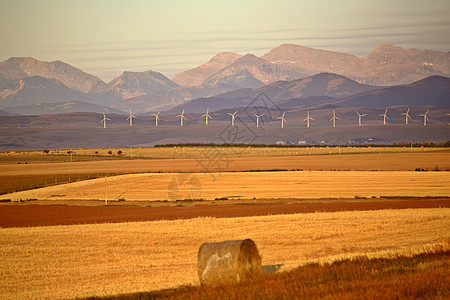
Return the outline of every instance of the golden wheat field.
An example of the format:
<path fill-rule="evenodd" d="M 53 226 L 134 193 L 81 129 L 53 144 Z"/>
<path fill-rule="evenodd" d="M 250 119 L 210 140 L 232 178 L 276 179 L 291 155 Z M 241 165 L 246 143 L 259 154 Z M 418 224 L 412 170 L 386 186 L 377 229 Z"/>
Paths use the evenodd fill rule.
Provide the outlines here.
<path fill-rule="evenodd" d="M 405 197 L 450 196 L 450 172 L 432 172 L 380 171 L 376 172 L 366 171 L 287 171 L 285 172 L 234 172 L 212 173 L 152 173 L 121 175 L 112 177 L 94 179 L 8 194 L 1 195 L 0 199 L 10 199 L 14 201 L 31 199 L 44 200 L 93 200 L 124 201 L 129 200 L 136 201 L 143 200 L 158 201 L 196 199 L 212 200 L 224 198 L 243 199 L 329 198 L 378 197 Z"/>
<path fill-rule="evenodd" d="M 196 257 L 199 246 L 205 242 L 249 238 L 255 241 L 262 256 L 263 266 L 281 265 L 281 270 L 287 270 L 311 261 L 323 262 L 365 254 L 372 257 L 401 253 L 412 254 L 449 236 L 450 220 L 450 210 L 445 208 L 430 209 L 416 209 L 323 213 L 236 218 L 201 218 L 186 220 L 45 227 L 0 229 L 0 268 L 1 272 L 0 293 L 3 299 L 55 298 L 62 299 L 98 295 L 105 295 L 154 290 L 188 284 L 198 284 L 196 269 Z"/>

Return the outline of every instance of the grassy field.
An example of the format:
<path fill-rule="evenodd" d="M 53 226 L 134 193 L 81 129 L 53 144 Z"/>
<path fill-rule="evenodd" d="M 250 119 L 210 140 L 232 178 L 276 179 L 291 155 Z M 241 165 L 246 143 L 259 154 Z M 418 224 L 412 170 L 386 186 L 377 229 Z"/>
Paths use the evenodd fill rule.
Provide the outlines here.
<path fill-rule="evenodd" d="M 156 290 L 189 284 L 198 285 L 196 259 L 199 246 L 205 242 L 250 238 L 255 241 L 262 257 L 262 263 L 267 268 L 278 268 L 282 271 L 287 271 L 310 262 L 323 263 L 364 255 L 371 257 L 389 256 L 394 253 L 411 255 L 423 251 L 427 245 L 432 245 L 448 237 L 450 210 L 443 208 L 431 209 L 414 209 L 303 214 L 237 218 L 202 218 L 186 220 L 64 226 L 24 228 L 0 228 L 1 271 L 0 292 L 3 299 L 68 298 L 109 295 Z"/>
<path fill-rule="evenodd" d="M 116 159 L 103 156 L 84 156 L 100 160 L 67 162 L 51 160 L 44 162 L 40 159 L 48 158 L 57 159 L 62 157 L 35 153 L 33 159 L 25 164 L 24 160 L 31 157 L 28 152 L 8 154 L 2 152 L 0 162 L 0 194 L 23 190 L 70 181 L 122 174 L 152 172 L 172 172 L 219 173 L 231 171 L 272 170 L 284 170 L 363 171 L 412 171 L 417 169 L 428 171 L 450 171 L 450 149 L 420 148 L 413 148 L 413 152 L 371 152 L 373 148 L 345 148 L 345 151 L 358 150 L 362 153 L 325 154 L 319 154 L 328 148 L 315 149 L 317 155 L 287 155 L 291 151 L 306 151 L 308 148 L 274 148 L 274 151 L 284 151 L 285 155 L 266 157 L 256 155 L 263 155 L 264 148 L 254 148 L 258 152 L 252 156 L 235 156 L 235 150 L 216 149 L 204 147 L 197 149 L 196 158 L 183 158 L 171 159 L 163 158 L 166 152 L 173 149 L 161 148 L 162 154 L 158 159 L 132 159 L 125 157 Z M 399 151 L 404 148 L 386 148 L 385 151 Z M 237 148 L 243 151 L 254 151 L 250 148 Z M 181 151 L 195 151 L 193 147 Z M 148 148 L 157 152 L 159 149 Z M 332 151 L 339 151 L 333 147 Z"/>
<path fill-rule="evenodd" d="M 444 299 L 450 297 L 449 286 L 450 279 L 447 272 L 450 265 L 450 252 L 447 245 L 446 250 L 439 250 L 411 257 L 398 257 L 383 259 L 376 259 L 360 258 L 323 265 L 312 264 L 288 273 L 276 274 L 242 283 L 225 287 L 195 287 L 182 292 L 176 291 L 169 293 L 154 293 L 139 295 L 141 299 L 151 298 L 196 299 L 202 298 L 209 299 L 222 299 L 237 298 L 260 299 L 264 298 L 277 299 L 301 298 L 314 299 L 332 298 L 337 299 L 384 298 L 395 299 L 440 298 Z"/>
<path fill-rule="evenodd" d="M 291 148 L 289 147 L 254 147 L 250 146 L 246 147 L 198 146 L 175 146 L 171 147 L 126 148 L 100 148 L 90 149 L 86 148 L 72 149 L 52 149 L 45 153 L 45 149 L 39 150 L 15 151 L 0 151 L 0 164 L 19 163 L 54 162 L 89 161 L 127 159 L 199 159 L 209 155 L 220 157 L 267 157 L 290 156 L 342 154 L 396 153 L 411 153 L 433 152 L 450 151 L 448 148 L 430 147 L 379 147 L 375 146 L 363 147 L 341 146 L 318 146 Z"/>
<path fill-rule="evenodd" d="M 212 173 L 152 173 L 123 175 L 106 178 L 101 178 L 2 195 L 0 199 L 10 199 L 14 201 L 33 199 L 42 200 L 60 200 L 70 201 L 74 200 L 145 201 L 206 200 L 249 199 L 277 199 L 334 198 L 356 198 L 405 197 L 450 196 L 450 173 L 446 172 L 368 171 L 285 171 L 283 172 L 234 172 Z"/>
<path fill-rule="evenodd" d="M 237 284 L 230 284 L 218 286 L 190 286 L 153 292 L 140 293 L 101 298 L 95 297 L 91 299 L 325 299 L 371 299 L 375 298 L 388 299 L 448 299 L 450 295 L 449 283 L 450 279 L 448 272 L 450 265 L 450 247 L 447 241 L 433 249 L 411 257 L 401 256 L 394 256 L 390 258 L 372 258 L 362 257 L 323 264 L 308 264 L 289 272 L 263 275 Z"/>

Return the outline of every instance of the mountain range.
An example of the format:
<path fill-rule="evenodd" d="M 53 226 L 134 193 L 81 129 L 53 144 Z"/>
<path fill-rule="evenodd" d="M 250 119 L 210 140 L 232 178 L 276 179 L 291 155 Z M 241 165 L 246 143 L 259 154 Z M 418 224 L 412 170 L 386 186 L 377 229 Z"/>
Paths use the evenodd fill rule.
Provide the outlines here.
<path fill-rule="evenodd" d="M 410 84 L 386 87 L 380 87 L 362 84 L 356 82 L 343 76 L 329 73 L 322 73 L 305 78 L 291 81 L 280 81 L 257 88 L 251 89 L 241 89 L 211 97 L 194 99 L 186 102 L 166 112 L 168 114 L 183 111 L 191 113 L 197 113 L 204 112 L 207 107 L 212 111 L 224 109 L 238 109 L 244 107 L 274 107 L 285 110 L 296 108 L 316 108 L 328 105 L 350 107 L 369 107 L 380 108 L 401 105 L 450 106 L 450 77 L 432 76 Z M 260 101 L 261 95 L 267 98 Z"/>
<path fill-rule="evenodd" d="M 399 99 L 410 99 L 418 94 L 414 92 L 400 97 L 387 97 L 385 93 L 402 92 L 401 86 L 415 82 L 417 90 L 423 85 L 435 84 L 435 89 L 448 94 L 445 77 L 450 76 L 450 52 L 441 52 L 428 50 L 406 49 L 389 44 L 383 44 L 364 57 L 288 44 L 284 44 L 273 49 L 259 58 L 252 54 L 243 55 L 227 52 L 217 54 L 206 63 L 196 68 L 179 73 L 170 79 L 160 73 L 149 70 L 145 72 L 125 72 L 107 84 L 97 77 L 61 61 L 44 62 L 31 58 L 10 58 L 0 63 L 0 108 L 7 110 L 14 107 L 16 113 L 30 113 L 34 106 L 39 113 L 51 112 L 51 104 L 62 107 L 64 112 L 73 112 L 77 109 L 96 111 L 109 108 L 124 111 L 131 109 L 137 113 L 171 109 L 180 105 L 190 110 L 194 102 L 204 110 L 206 104 L 219 108 L 241 106 L 260 93 L 264 93 L 276 102 L 299 98 L 328 97 L 338 100 L 339 105 L 351 105 L 360 101 L 374 105 L 391 104 Z M 434 75 L 429 83 L 419 81 Z M 364 100 L 358 100 L 357 95 L 365 93 Z M 62 105 L 65 103 L 77 103 L 70 105 Z"/>

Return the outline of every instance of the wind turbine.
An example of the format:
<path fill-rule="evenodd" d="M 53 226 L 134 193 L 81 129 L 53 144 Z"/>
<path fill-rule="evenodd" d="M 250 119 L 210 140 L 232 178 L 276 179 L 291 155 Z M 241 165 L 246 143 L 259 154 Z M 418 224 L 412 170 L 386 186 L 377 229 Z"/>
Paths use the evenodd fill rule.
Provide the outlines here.
<path fill-rule="evenodd" d="M 231 116 L 231 125 L 234 126 L 235 124 L 235 115 L 236 115 L 238 111 L 233 112 L 235 113 L 226 113 Z"/>
<path fill-rule="evenodd" d="M 285 113 L 284 111 L 282 115 L 283 116 L 281 116 L 275 119 L 281 119 L 281 128 L 284 128 L 284 122 L 288 123 L 287 122 L 285 118 L 284 119 Z"/>
<path fill-rule="evenodd" d="M 258 115 L 254 113 L 253 112 L 253 116 L 254 114 L 257 119 L 257 126 L 256 126 L 258 129 L 259 125 L 259 118 L 263 116 L 264 116 L 264 114 Z"/>
<path fill-rule="evenodd" d="M 411 119 L 411 117 L 409 115 L 410 108 L 407 108 L 409 109 L 405 112 L 407 113 L 403 113 L 400 115 L 405 115 L 405 123 L 407 126 L 408 122 L 408 118 Z"/>
<path fill-rule="evenodd" d="M 336 127 L 336 119 L 340 120 L 340 118 L 336 117 L 335 112 L 335 110 L 333 110 L 333 117 L 329 120 L 332 121 L 333 121 L 333 127 Z"/>
<path fill-rule="evenodd" d="M 130 114 L 128 118 L 126 119 L 129 120 L 129 126 L 131 127 L 133 126 L 132 122 L 133 118 L 137 118 L 136 116 L 132 115 L 131 108 L 129 111 Z"/>
<path fill-rule="evenodd" d="M 183 126 L 183 120 L 187 120 L 186 119 L 184 116 L 184 108 L 181 114 L 176 116 L 176 117 L 180 117 L 180 125 Z"/>
<path fill-rule="evenodd" d="M 429 121 L 429 117 L 428 119 L 427 115 L 429 111 L 428 109 L 427 112 L 425 114 L 421 115 L 418 115 L 424 117 L 424 126 L 426 126 L 427 125 L 427 121 Z"/>
<path fill-rule="evenodd" d="M 102 121 L 99 122 L 102 123 L 103 123 L 103 128 L 106 128 L 106 120 L 112 120 L 108 118 L 107 118 L 104 112 L 103 113 L 103 117 Z"/>
<path fill-rule="evenodd" d="M 358 125 L 361 126 L 362 124 L 361 125 L 361 120 L 363 116 L 366 116 L 366 114 L 361 114 L 357 111 L 355 111 L 358 116 Z"/>
<path fill-rule="evenodd" d="M 312 118 L 309 116 L 309 111 L 307 111 L 307 118 L 306 118 L 302 121 L 306 121 L 307 123 L 307 128 L 311 127 L 310 126 L 310 120 L 316 120 Z"/>
<path fill-rule="evenodd" d="M 206 114 L 203 114 L 202 117 L 205 117 L 205 124 L 208 125 L 208 118 L 211 119 L 213 118 L 209 115 L 209 108 L 207 108 L 207 110 Z"/>
<path fill-rule="evenodd" d="M 390 120 L 389 119 L 387 115 L 388 108 L 387 107 L 384 114 L 377 115 L 379 116 L 383 116 L 383 125 L 386 125 L 386 120 Z"/>
<path fill-rule="evenodd" d="M 160 120 L 159 115 L 161 111 L 160 110 L 157 114 L 153 114 L 151 115 L 155 116 L 155 126 L 158 126 L 158 121 Z"/>

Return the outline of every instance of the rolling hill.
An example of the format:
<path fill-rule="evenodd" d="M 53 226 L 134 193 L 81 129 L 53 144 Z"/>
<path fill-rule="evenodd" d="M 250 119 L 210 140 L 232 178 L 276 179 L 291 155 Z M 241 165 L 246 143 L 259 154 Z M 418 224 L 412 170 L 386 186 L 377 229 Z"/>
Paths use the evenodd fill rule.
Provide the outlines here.
<path fill-rule="evenodd" d="M 382 89 L 366 92 L 330 102 L 337 105 L 349 107 L 353 106 L 374 107 L 386 107 L 394 105 L 418 105 L 441 106 L 450 106 L 450 77 L 432 76 L 407 85 L 403 85 L 388 87 Z"/>
<path fill-rule="evenodd" d="M 290 81 L 281 81 L 262 86 L 262 87 L 252 89 L 248 88 L 225 93 L 212 97 L 195 99 L 187 102 L 169 111 L 174 112 L 184 109 L 188 112 L 203 112 L 207 106 L 212 111 L 220 109 L 242 107 L 248 105 L 261 94 L 265 94 L 275 103 L 280 101 L 295 98 L 304 98 L 319 97 L 326 96 L 327 102 L 331 98 L 336 98 L 358 94 L 362 92 L 373 91 L 380 88 L 372 86 L 360 84 L 343 76 L 327 73 L 324 73 L 301 79 Z"/>
<path fill-rule="evenodd" d="M 42 103 L 16 107 L 9 107 L 4 110 L 10 113 L 24 115 L 36 115 L 59 114 L 67 113 L 86 112 L 104 113 L 126 114 L 126 112 L 108 107 L 80 101 L 70 101 L 72 102 L 56 103 Z"/>
<path fill-rule="evenodd" d="M 43 103 L 59 103 L 71 101 L 80 101 L 94 103 L 98 100 L 92 95 L 70 89 L 66 85 L 55 79 L 38 76 L 34 76 L 32 77 L 28 77 L 15 81 L 10 81 L 9 84 L 5 84 L 0 91 L 0 107 L 10 107 L 32 105 Z"/>

